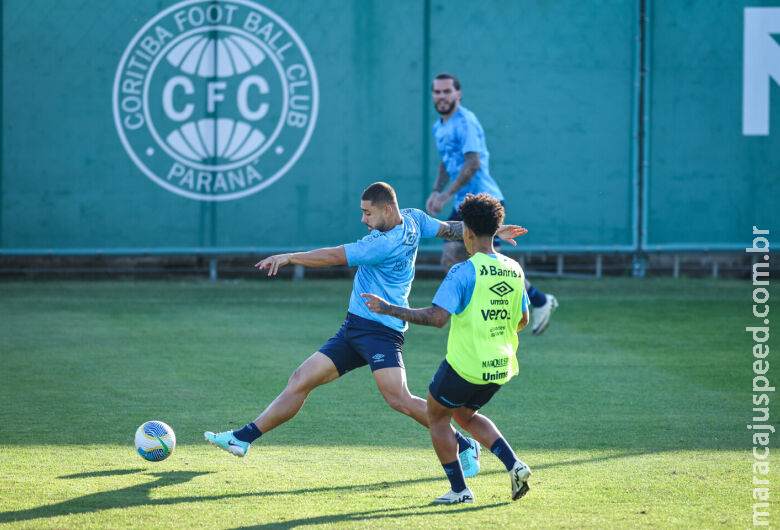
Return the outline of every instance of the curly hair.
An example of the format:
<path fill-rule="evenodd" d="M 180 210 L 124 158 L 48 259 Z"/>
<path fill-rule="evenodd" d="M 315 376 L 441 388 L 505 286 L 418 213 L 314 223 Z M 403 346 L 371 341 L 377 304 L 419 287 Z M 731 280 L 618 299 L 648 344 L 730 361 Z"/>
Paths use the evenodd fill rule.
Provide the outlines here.
<path fill-rule="evenodd" d="M 485 193 L 481 193 L 477 195 L 468 194 L 464 200 L 458 208 L 458 211 L 462 217 L 464 224 L 478 236 L 494 236 L 503 222 L 505 217 L 505 211 L 503 206 L 499 200 Z"/>

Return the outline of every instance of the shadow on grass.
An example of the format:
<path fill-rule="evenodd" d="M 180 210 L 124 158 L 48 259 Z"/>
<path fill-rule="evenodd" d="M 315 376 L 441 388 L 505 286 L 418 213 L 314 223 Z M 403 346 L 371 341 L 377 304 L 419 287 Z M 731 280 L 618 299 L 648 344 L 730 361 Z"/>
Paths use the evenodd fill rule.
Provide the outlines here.
<path fill-rule="evenodd" d="M 90 478 L 125 475 L 139 472 L 145 470 L 141 468 L 132 468 L 130 469 L 119 469 L 80 473 L 56 477 L 59 479 L 67 479 Z"/>
<path fill-rule="evenodd" d="M 439 476 L 386 482 L 387 481 L 364 484 L 344 485 L 328 486 L 293 490 L 263 491 L 255 493 L 260 497 L 264 497 L 288 495 L 300 495 L 316 493 L 339 492 L 347 492 L 361 490 L 379 490 L 394 487 L 429 482 L 442 482 L 442 486 L 446 486 L 446 477 L 443 473 Z M 578 459 L 530 466 L 536 471 L 546 469 L 618 459 L 647 454 L 647 451 L 632 451 L 630 452 L 622 452 L 617 454 L 585 459 Z M 492 471 L 481 471 L 479 476 L 506 474 L 504 470 L 494 470 Z"/>
<path fill-rule="evenodd" d="M 138 506 L 153 506 L 257 496 L 262 497 L 290 495 L 309 495 L 314 493 L 345 492 L 360 490 L 378 490 L 424 482 L 446 482 L 445 475 L 406 480 L 387 481 L 364 484 L 327 486 L 323 487 L 292 490 L 252 492 L 205 496 L 196 496 L 154 499 L 150 498 L 150 492 L 155 488 L 182 484 L 198 476 L 213 473 L 209 471 L 172 471 L 144 474 L 158 478 L 153 481 L 124 488 L 91 494 L 57 503 L 24 510 L 0 512 L 0 523 L 26 521 L 68 515 L 87 513 Z M 437 504 L 367 511 L 345 514 L 316 516 L 310 518 L 249 527 L 272 527 L 285 528 L 293 526 L 375 519 L 383 519 L 427 515 Z M 645 454 L 645 451 L 631 451 L 593 458 L 572 460 L 534 466 L 536 470 L 625 458 Z M 76 479 L 126 475 L 146 471 L 143 469 L 115 469 L 60 476 L 59 479 Z M 460 509 L 457 511 L 473 511 L 508 504 L 508 502 Z M 484 475 L 504 474 L 502 469 L 480 473 Z"/>
<path fill-rule="evenodd" d="M 420 506 L 415 505 L 406 507 L 364 511 L 333 515 L 327 515 L 287 521 L 239 527 L 233 530 L 241 530 L 255 528 L 272 528 L 284 529 L 310 525 L 328 524 L 348 522 L 358 522 L 382 519 L 398 519 L 406 517 L 426 516 L 438 513 L 447 513 L 452 514 L 479 511 L 509 504 L 511 500 L 503 503 L 496 503 L 488 505 L 472 506 L 465 507 L 465 505 L 456 507 L 433 504 Z"/>
<path fill-rule="evenodd" d="M 154 499 L 150 498 L 150 491 L 159 487 L 177 485 L 187 482 L 200 475 L 206 474 L 211 472 L 172 471 L 147 474 L 158 478 L 156 480 L 124 488 L 91 494 L 57 503 L 24 510 L 0 512 L 0 523 L 24 521 L 68 515 L 96 512 L 118 508 L 124 508 L 136 506 L 151 506 L 246 497 L 256 493 L 229 494 L 210 496 L 200 496 Z M 125 470 L 102 471 L 91 473 L 82 473 L 59 478 L 80 478 L 129 474 L 143 470 Z"/>

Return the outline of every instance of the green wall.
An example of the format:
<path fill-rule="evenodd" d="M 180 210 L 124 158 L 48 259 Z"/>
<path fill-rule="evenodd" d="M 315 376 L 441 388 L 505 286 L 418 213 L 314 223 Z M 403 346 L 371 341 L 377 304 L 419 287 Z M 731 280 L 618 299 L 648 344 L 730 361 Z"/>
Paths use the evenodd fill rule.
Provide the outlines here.
<path fill-rule="evenodd" d="M 780 229 L 780 88 L 772 82 L 770 108 L 770 136 L 742 136 L 743 12 L 745 6 L 780 6 L 778 2 L 718 0 L 653 0 L 651 13 L 650 60 L 651 85 L 649 178 L 647 192 L 646 249 L 707 248 L 742 248 L 745 241 L 750 239 L 753 225 L 773 231 Z"/>
<path fill-rule="evenodd" d="M 282 177 L 258 192 L 232 200 L 197 200 L 179 195 L 151 180 L 131 159 L 116 130 L 112 96 L 118 67 L 128 45 L 147 22 L 177 2 L 3 0 L 2 11 L 2 174 L 0 178 L 0 249 L 5 253 L 104 251 L 306 248 L 346 242 L 362 236 L 358 194 L 371 182 L 384 179 L 395 186 L 402 206 L 423 208 L 439 159 L 429 131 L 436 115 L 429 97 L 430 77 L 441 71 L 456 72 L 463 84 L 463 104 L 476 113 L 484 126 L 491 155 L 491 170 L 507 198 L 508 219 L 530 228 L 520 247 L 531 250 L 624 250 L 636 249 L 641 210 L 646 248 L 741 248 L 752 225 L 779 230 L 780 100 L 776 83 L 772 88 L 770 136 L 741 135 L 743 6 L 777 5 L 769 2 L 648 0 L 646 136 L 647 162 L 642 190 L 636 176 L 639 0 L 588 1 L 336 0 L 263 0 L 260 4 L 282 18 L 304 42 L 316 71 L 319 107 L 306 149 Z M 188 102 L 205 109 L 208 82 L 222 79 L 193 77 L 194 95 L 173 91 L 178 110 Z M 162 60 L 149 90 L 159 99 L 162 86 L 178 74 Z M 229 94 L 213 116 L 236 119 L 235 103 Z M 223 1 L 215 3 L 246 15 L 247 3 Z M 150 108 L 152 122 L 164 124 L 158 102 Z M 259 168 L 272 162 L 271 149 L 260 157 Z M 255 94 L 248 101 L 256 108 L 263 99 Z M 227 36 L 230 31 L 215 29 L 211 36 Z"/>

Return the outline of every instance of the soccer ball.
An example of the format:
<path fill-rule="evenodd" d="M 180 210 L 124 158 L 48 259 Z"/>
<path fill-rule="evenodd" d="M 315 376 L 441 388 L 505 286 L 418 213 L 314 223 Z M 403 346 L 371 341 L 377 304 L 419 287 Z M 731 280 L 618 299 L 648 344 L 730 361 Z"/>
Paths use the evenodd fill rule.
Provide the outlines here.
<path fill-rule="evenodd" d="M 138 452 L 144 459 L 151 461 L 162 461 L 172 454 L 174 450 L 176 441 L 175 434 L 171 427 L 165 423 L 160 421 L 148 421 L 141 425 L 137 430 L 135 436 L 135 445 Z"/>

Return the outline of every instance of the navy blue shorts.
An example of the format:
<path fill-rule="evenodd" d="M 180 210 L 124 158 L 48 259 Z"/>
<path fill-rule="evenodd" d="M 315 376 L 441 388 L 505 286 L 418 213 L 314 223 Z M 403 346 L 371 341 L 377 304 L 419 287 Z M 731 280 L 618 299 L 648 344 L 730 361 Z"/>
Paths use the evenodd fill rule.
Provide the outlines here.
<path fill-rule="evenodd" d="M 390 328 L 377 322 L 347 312 L 347 316 L 339 331 L 318 350 L 332 360 L 340 375 L 358 367 L 369 365 L 372 371 L 390 367 L 404 367 L 402 357 L 402 348 L 404 341 L 404 333 Z"/>
<path fill-rule="evenodd" d="M 492 397 L 502 386 L 495 383 L 478 384 L 470 383 L 457 374 L 445 359 L 432 379 L 429 387 L 429 391 L 435 400 L 447 408 L 465 407 L 475 411 L 489 402 Z"/>

